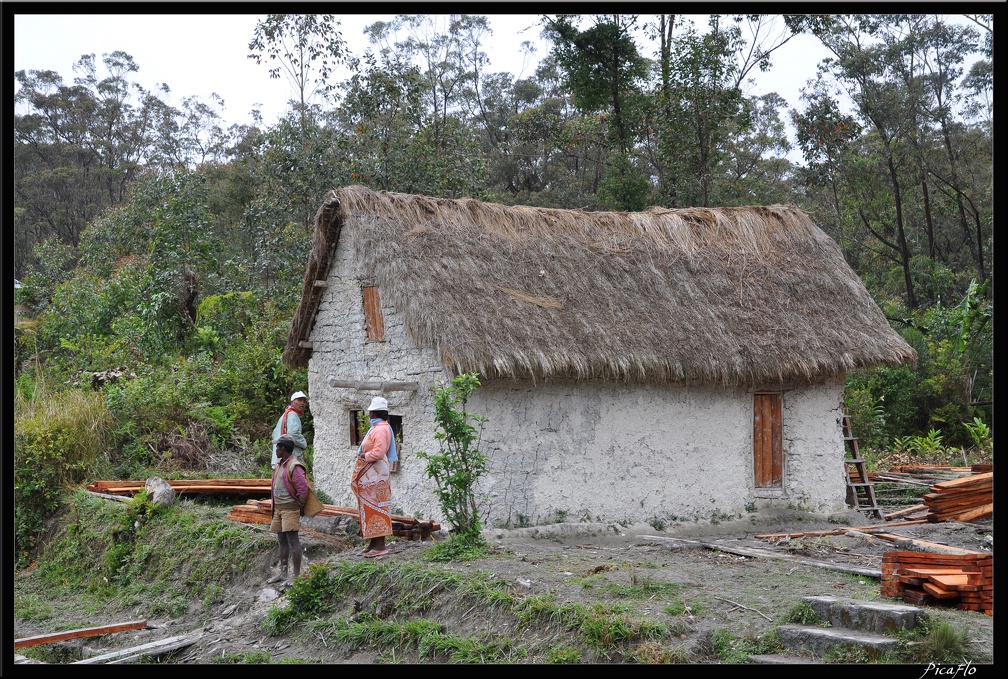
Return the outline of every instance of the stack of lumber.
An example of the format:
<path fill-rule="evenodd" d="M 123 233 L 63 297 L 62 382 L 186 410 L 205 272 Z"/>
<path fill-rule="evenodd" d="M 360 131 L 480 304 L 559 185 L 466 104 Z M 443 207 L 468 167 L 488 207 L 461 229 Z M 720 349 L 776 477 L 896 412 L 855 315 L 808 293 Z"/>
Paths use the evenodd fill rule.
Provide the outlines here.
<path fill-rule="evenodd" d="M 271 479 L 246 478 L 244 479 L 194 479 L 172 480 L 166 482 L 179 494 L 205 493 L 220 494 L 271 495 Z M 144 489 L 146 481 L 130 480 L 116 481 L 100 480 L 87 485 L 87 491 L 122 496 L 131 496 Z"/>
<path fill-rule="evenodd" d="M 431 521 L 423 522 L 411 517 L 392 515 L 392 527 L 394 536 L 413 540 L 423 541 L 431 538 L 431 534 L 442 529 L 438 523 Z M 258 500 L 250 499 L 245 504 L 233 506 L 231 512 L 224 518 L 234 521 L 256 524 L 270 524 L 272 519 L 272 505 L 271 500 Z M 356 519 L 360 517 L 357 509 L 324 504 L 323 509 L 319 516 L 346 516 Z"/>
<path fill-rule="evenodd" d="M 993 556 L 989 554 L 952 555 L 909 551 L 884 552 L 881 570 L 881 595 L 890 597 L 901 598 L 907 603 L 925 605 L 953 605 L 960 609 L 981 611 L 988 615 L 993 615 Z"/>
<path fill-rule="evenodd" d="M 873 472 L 868 474 L 869 479 L 874 483 L 892 483 L 927 486 L 939 482 L 953 479 L 969 475 L 975 471 L 968 467 L 957 467 L 942 465 L 896 465 L 885 471 Z"/>
<path fill-rule="evenodd" d="M 923 503 L 928 507 L 927 520 L 931 522 L 938 522 L 952 519 L 966 522 L 993 515 L 993 472 L 986 472 L 934 484 L 931 488 L 931 492 L 922 496 Z"/>

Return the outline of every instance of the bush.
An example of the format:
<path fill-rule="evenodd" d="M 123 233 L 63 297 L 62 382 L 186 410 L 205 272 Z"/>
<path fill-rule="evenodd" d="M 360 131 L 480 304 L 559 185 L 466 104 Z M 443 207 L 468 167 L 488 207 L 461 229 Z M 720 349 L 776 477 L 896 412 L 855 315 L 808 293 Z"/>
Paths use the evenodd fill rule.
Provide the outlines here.
<path fill-rule="evenodd" d="M 61 392 L 50 392 L 44 382 L 37 381 L 29 398 L 20 389 L 15 392 L 14 464 L 15 536 L 16 561 L 19 567 L 26 565 L 35 549 L 44 521 L 58 509 L 60 494 L 65 487 L 84 481 L 107 446 L 107 434 L 111 421 L 102 394 L 74 389 Z"/>
<path fill-rule="evenodd" d="M 437 429 L 435 437 L 440 442 L 440 451 L 437 455 L 418 450 L 417 457 L 427 461 L 426 474 L 438 484 L 436 494 L 445 517 L 451 525 L 453 547 L 444 547 L 442 551 L 462 554 L 468 547 L 484 545 L 476 490 L 478 481 L 485 471 L 487 459 L 478 449 L 479 432 L 469 421 L 482 422 L 486 419 L 465 411 L 466 403 L 480 384 L 476 374 L 463 374 L 456 377 L 448 384 L 435 389 L 434 400 Z"/>

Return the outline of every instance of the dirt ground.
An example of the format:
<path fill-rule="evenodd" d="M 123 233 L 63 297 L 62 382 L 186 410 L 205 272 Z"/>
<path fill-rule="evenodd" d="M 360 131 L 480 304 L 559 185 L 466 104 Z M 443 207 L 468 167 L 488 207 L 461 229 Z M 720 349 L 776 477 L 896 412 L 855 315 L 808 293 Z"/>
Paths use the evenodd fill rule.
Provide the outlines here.
<path fill-rule="evenodd" d="M 793 538 L 763 538 L 756 535 L 824 531 L 882 523 L 852 511 L 827 518 L 783 510 L 719 524 L 698 523 L 667 527 L 565 524 L 510 530 L 486 530 L 491 553 L 477 561 L 433 565 L 460 574 L 482 571 L 512 585 L 516 596 L 541 596 L 557 603 L 590 603 L 608 598 L 612 586 L 636 584 L 642 581 L 676 584 L 676 602 L 665 598 L 633 602 L 636 615 L 669 625 L 668 606 L 681 604 L 685 612 L 674 617 L 682 632 L 678 658 L 697 663 L 719 662 L 710 652 L 711 632 L 726 628 L 737 639 L 768 633 L 806 595 L 828 595 L 900 603 L 879 595 L 879 579 L 856 574 L 858 568 L 879 569 L 884 552 L 902 548 L 889 541 L 855 534 Z M 284 605 L 283 593 L 267 583 L 275 553 L 261 555 L 256 574 L 233 584 L 224 601 L 207 609 L 196 601 L 184 617 L 172 620 L 150 620 L 148 629 L 119 633 L 83 641 L 85 655 L 134 646 L 190 632 L 199 632 L 199 641 L 160 660 L 175 664 L 215 663 L 231 656 L 259 652 L 268 654 L 270 662 L 296 661 L 327 664 L 405 662 L 427 662 L 410 649 L 389 649 L 382 653 L 339 646 L 323 635 L 293 632 L 276 637 L 266 635 L 261 625 L 271 608 Z M 956 547 L 993 552 L 993 522 L 989 520 L 970 523 L 946 522 L 887 528 L 886 533 Z M 435 602 L 430 616 L 445 624 L 446 633 L 464 637 L 505 634 L 515 619 L 446 600 Z M 363 559 L 346 540 L 346 526 L 339 521 L 316 516 L 301 535 L 307 556 L 304 564 Z M 928 614 L 970 634 L 970 659 L 974 664 L 993 663 L 993 616 L 943 607 L 926 607 Z M 386 562 L 418 560 L 426 543 L 394 538 Z M 551 630 L 534 628 L 522 629 L 520 641 L 532 646 Z M 587 654 L 580 661 L 595 663 L 630 662 L 619 655 Z M 45 632 L 31 629 L 15 621 L 15 638 Z M 782 558 L 731 553 L 747 549 L 764 550 Z M 383 606 L 370 601 L 391 620 L 396 619 L 392 601 Z M 834 565 L 834 569 L 811 564 L 807 560 Z M 350 617 L 349 609 L 333 617 Z"/>

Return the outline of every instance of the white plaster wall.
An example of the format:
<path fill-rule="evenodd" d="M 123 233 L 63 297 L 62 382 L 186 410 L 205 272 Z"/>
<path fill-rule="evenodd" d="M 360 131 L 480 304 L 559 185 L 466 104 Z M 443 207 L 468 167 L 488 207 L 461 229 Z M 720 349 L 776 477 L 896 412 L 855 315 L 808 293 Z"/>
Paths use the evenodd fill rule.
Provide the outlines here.
<path fill-rule="evenodd" d="M 492 463 L 485 490 L 489 498 L 489 526 L 551 523 L 558 521 L 612 521 L 630 523 L 674 522 L 744 514 L 748 508 L 771 501 L 818 512 L 842 510 L 845 497 L 842 461 L 843 445 L 839 427 L 841 384 L 789 390 L 783 396 L 785 477 L 782 491 L 755 490 L 752 459 L 753 394 L 745 389 L 732 392 L 706 387 L 662 387 L 593 382 L 552 381 L 544 383 L 496 382 L 482 386 L 469 409 L 490 419 L 484 426 L 482 450 L 491 456 Z"/>
<path fill-rule="evenodd" d="M 740 515 L 753 506 L 781 503 L 820 513 L 844 508 L 843 441 L 840 427 L 842 382 L 787 390 L 783 396 L 784 488 L 778 492 L 755 491 L 752 470 L 753 395 L 747 390 L 728 391 L 709 387 L 658 387 L 595 381 L 550 380 L 537 382 L 506 380 L 484 383 L 467 406 L 471 412 L 486 417 L 479 449 L 491 459 L 481 490 L 486 495 L 485 526 L 540 525 L 560 521 L 671 522 Z M 400 471 L 392 476 L 393 513 L 444 522 L 423 462 L 415 456 L 418 450 L 437 452 L 431 387 L 449 378 L 440 368 L 434 350 L 415 348 L 404 331 L 402 317 L 381 297 L 386 339 L 378 342 L 366 340 L 359 276 L 350 267 L 345 238 L 341 241 L 310 339 L 314 346 L 309 366 L 309 398 L 315 427 L 313 478 L 338 506 L 357 506 L 348 484 L 356 450 L 350 444 L 349 409 L 364 409 L 377 392 L 329 387 L 328 376 L 355 381 L 415 381 L 422 384 L 418 392 L 388 391 L 391 414 L 403 416 L 403 442 L 399 449 Z"/>
<path fill-rule="evenodd" d="M 846 506 L 846 480 L 844 466 L 845 447 L 841 424 L 842 414 L 843 380 L 839 379 L 820 386 L 790 390 L 784 393 L 783 423 L 784 446 L 786 453 L 786 485 L 791 504 L 810 511 L 828 513 L 843 510 Z"/>

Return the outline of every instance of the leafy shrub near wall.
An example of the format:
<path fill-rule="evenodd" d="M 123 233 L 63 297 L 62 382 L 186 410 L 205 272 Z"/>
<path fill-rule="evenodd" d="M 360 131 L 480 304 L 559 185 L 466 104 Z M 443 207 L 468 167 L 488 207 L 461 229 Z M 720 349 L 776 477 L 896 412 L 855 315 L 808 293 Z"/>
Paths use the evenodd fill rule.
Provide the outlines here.
<path fill-rule="evenodd" d="M 462 374 L 434 390 L 435 419 L 437 427 L 435 435 L 441 449 L 436 454 L 418 450 L 417 457 L 426 461 L 426 474 L 437 483 L 437 499 L 451 528 L 451 539 L 441 547 L 441 553 L 452 558 L 483 546 L 482 527 L 480 516 L 481 499 L 477 495 L 478 481 L 485 471 L 488 458 L 478 450 L 480 431 L 469 422 L 482 423 L 486 419 L 466 411 L 466 403 L 480 385 L 477 374 Z"/>

